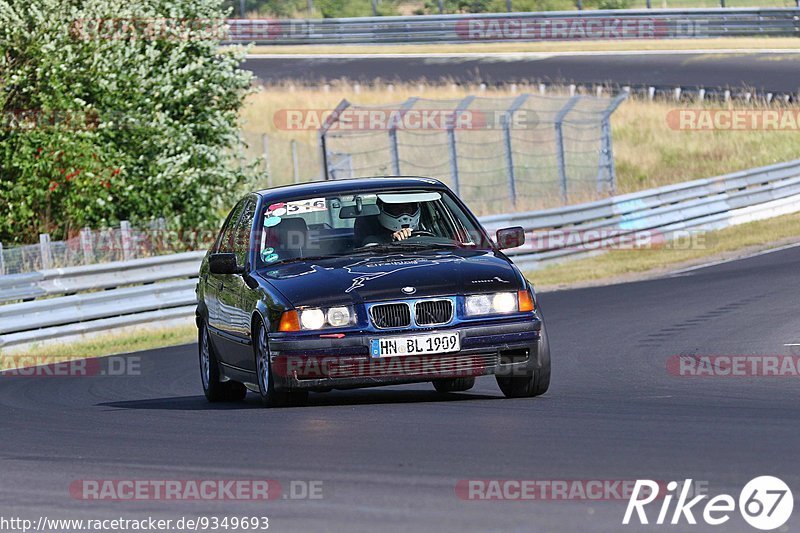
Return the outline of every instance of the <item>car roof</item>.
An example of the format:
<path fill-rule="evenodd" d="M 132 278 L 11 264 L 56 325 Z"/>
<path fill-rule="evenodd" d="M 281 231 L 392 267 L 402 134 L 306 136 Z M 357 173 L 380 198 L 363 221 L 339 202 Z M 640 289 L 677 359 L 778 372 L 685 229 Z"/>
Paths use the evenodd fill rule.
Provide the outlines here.
<path fill-rule="evenodd" d="M 437 179 L 415 176 L 377 176 L 358 178 L 312 182 L 300 184 L 286 185 L 262 190 L 255 192 L 262 196 L 286 197 L 323 196 L 341 194 L 352 192 L 365 192 L 389 189 L 417 189 L 421 188 L 430 189 L 447 190 L 447 186 Z"/>

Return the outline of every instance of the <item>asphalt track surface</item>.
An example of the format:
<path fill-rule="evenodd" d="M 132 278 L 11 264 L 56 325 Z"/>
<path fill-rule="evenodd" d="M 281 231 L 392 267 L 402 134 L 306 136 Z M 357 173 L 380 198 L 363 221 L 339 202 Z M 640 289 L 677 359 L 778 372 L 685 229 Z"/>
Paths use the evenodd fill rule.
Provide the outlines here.
<path fill-rule="evenodd" d="M 458 480 L 478 478 L 557 480 L 619 479 L 706 480 L 710 494 L 737 494 L 748 480 L 759 475 L 778 475 L 796 491 L 800 485 L 800 430 L 800 381 L 796 378 L 686 378 L 667 373 L 666 358 L 676 354 L 791 354 L 788 344 L 800 342 L 798 267 L 800 246 L 663 279 L 543 294 L 541 298 L 552 340 L 553 380 L 550 392 L 537 399 L 504 400 L 492 378 L 481 378 L 471 392 L 439 396 L 429 384 L 313 394 L 308 407 L 271 410 L 261 408 L 252 394 L 241 404 L 209 405 L 202 396 L 195 346 L 183 346 L 127 356 L 142 358 L 140 377 L 0 377 L 0 498 L 3 516 L 92 518 L 268 515 L 272 531 L 653 531 L 653 526 L 621 526 L 625 501 L 496 502 L 460 500 L 454 490 Z M 138 502 L 79 501 L 70 497 L 68 488 L 75 479 L 265 479 L 323 481 L 322 500 L 186 502 L 164 501 Z M 658 531 L 752 531 L 737 513 L 726 526 L 661 526 Z M 798 509 L 782 531 L 798 531 Z"/>
<path fill-rule="evenodd" d="M 472 57 L 412 58 L 250 58 L 245 63 L 245 68 L 253 71 L 263 82 L 274 83 L 295 80 L 306 83 L 318 83 L 346 78 L 366 83 L 379 79 L 385 82 L 448 81 L 473 84 L 480 83 L 495 84 L 529 82 L 626 85 L 634 86 L 738 88 L 785 94 L 796 94 L 800 88 L 800 54 L 738 53 L 722 54 L 715 53 L 637 54 L 616 53 L 612 54 L 514 56 L 476 58 Z"/>

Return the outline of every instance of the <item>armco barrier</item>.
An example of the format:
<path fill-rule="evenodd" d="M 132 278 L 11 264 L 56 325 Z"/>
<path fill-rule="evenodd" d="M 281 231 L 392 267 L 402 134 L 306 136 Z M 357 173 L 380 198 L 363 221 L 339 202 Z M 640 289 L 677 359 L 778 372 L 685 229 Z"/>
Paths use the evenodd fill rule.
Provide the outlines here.
<path fill-rule="evenodd" d="M 686 229 L 709 230 L 800 211 L 800 160 L 613 197 L 601 201 L 541 211 L 489 216 L 480 220 L 490 232 L 502 227 L 521 226 L 529 233 L 544 232 L 553 230 L 580 237 L 558 245 L 535 247 L 531 242 L 520 248 L 508 251 L 518 265 L 530 270 L 553 262 L 601 252 L 603 247 L 594 246 L 607 235 L 632 235 L 652 231 L 667 240 Z M 194 315 L 196 278 L 203 251 L 144 259 L 0 277 L 0 301 L 18 301 L 0 306 L 0 348 L 76 334 Z"/>
<path fill-rule="evenodd" d="M 231 19 L 226 42 L 278 45 L 327 44 L 331 45 L 354 44 L 465 43 L 471 42 L 622 39 L 712 38 L 716 37 L 757 36 L 787 37 L 800 36 L 800 8 L 716 8 L 712 9 L 674 9 L 563 11 L 511 13 L 376 17 L 302 20 Z"/>

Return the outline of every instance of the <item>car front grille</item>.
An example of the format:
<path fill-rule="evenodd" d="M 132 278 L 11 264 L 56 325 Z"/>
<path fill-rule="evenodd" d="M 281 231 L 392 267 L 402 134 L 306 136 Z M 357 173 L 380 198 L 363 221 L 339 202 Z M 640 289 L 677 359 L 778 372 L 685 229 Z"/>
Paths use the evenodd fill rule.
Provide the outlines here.
<path fill-rule="evenodd" d="M 370 310 L 372 320 L 375 327 L 383 329 L 392 328 L 401 328 L 410 326 L 411 322 L 411 314 L 409 305 L 405 303 L 392 303 L 388 304 L 375 305 Z"/>
<path fill-rule="evenodd" d="M 448 323 L 452 320 L 453 310 L 453 305 L 451 300 L 429 300 L 416 302 L 415 311 L 416 324 L 423 326 L 440 325 Z"/>

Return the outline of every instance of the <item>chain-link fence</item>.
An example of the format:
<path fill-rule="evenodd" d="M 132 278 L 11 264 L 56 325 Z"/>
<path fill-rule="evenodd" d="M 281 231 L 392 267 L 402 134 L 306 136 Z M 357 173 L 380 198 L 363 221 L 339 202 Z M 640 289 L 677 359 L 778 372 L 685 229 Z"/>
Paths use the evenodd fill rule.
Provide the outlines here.
<path fill-rule="evenodd" d="M 95 230 L 84 228 L 75 237 L 62 241 L 51 241 L 48 234 L 41 234 L 39 244 L 18 246 L 6 248 L 0 242 L 0 275 L 18 274 L 50 269 L 129 260 L 167 254 L 207 248 L 216 236 L 216 230 L 189 230 L 185 231 L 169 230 L 164 219 L 155 219 L 146 228 L 132 228 L 130 224 L 124 221 L 118 227 Z"/>
<path fill-rule="evenodd" d="M 328 118 L 319 135 L 328 179 L 373 175 L 409 175 L 434 177 L 444 181 L 479 213 L 496 213 L 553 206 L 591 200 L 611 194 L 615 191 L 615 173 L 610 128 L 610 116 L 626 96 L 609 98 L 578 95 L 557 97 L 524 94 L 514 98 L 490 98 L 470 96 L 461 100 L 434 100 L 413 98 L 396 105 L 365 107 L 343 101 Z"/>

